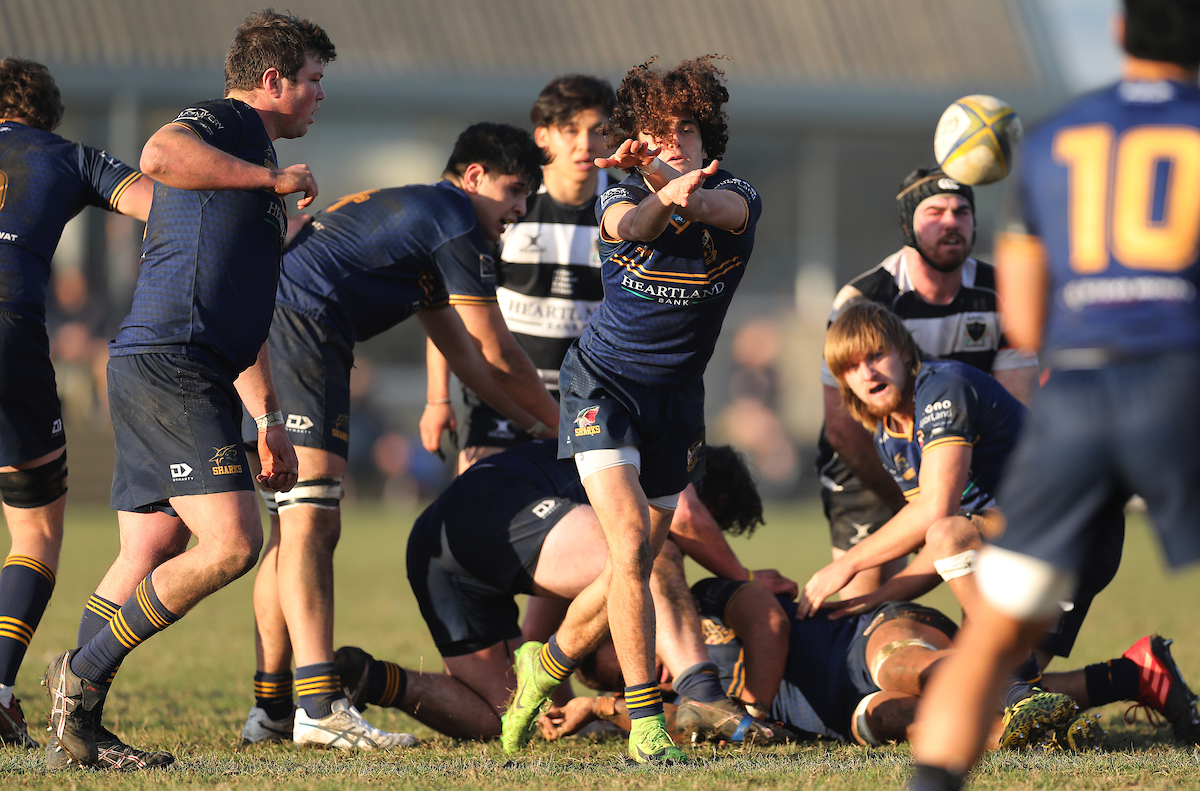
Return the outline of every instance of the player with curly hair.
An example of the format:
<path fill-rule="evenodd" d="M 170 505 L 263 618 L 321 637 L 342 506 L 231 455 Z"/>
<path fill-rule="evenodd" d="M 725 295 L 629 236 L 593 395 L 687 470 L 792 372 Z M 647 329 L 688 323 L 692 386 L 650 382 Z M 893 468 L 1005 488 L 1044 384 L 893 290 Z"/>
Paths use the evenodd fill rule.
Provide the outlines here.
<path fill-rule="evenodd" d="M 527 743 L 550 694 L 610 628 L 627 684 L 626 695 L 634 722 L 628 752 L 635 761 L 671 762 L 684 759 L 666 732 L 655 672 L 655 611 L 649 595 L 649 575 L 685 486 L 704 474 L 704 396 L 702 376 L 715 345 L 726 311 L 752 251 L 761 201 L 753 186 L 717 168 L 728 139 L 724 105 L 730 97 L 712 55 L 683 63 L 666 72 L 654 68 L 654 60 L 631 69 L 620 86 L 607 134 L 610 144 L 620 143 L 612 157 L 596 160 L 600 167 L 619 167 L 631 175 L 604 194 L 597 206 L 605 298 L 586 331 L 570 349 L 560 372 L 560 457 L 573 457 L 607 540 L 608 559 L 604 572 L 574 600 L 560 629 L 546 644 L 528 643 L 517 652 L 517 687 L 505 719 L 502 743 L 512 753 Z"/>

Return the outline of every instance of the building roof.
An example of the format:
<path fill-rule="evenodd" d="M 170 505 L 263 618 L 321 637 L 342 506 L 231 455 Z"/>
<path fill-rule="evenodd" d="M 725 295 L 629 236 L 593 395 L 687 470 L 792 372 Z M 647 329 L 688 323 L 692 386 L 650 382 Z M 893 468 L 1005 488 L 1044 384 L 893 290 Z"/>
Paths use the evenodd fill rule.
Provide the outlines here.
<path fill-rule="evenodd" d="M 679 4 L 653 0 L 337 0 L 295 0 L 281 5 L 326 27 L 339 52 L 330 76 L 365 96 L 441 92 L 455 94 L 490 85 L 488 93 L 519 96 L 522 102 L 551 75 L 568 71 L 599 74 L 616 80 L 631 66 L 657 54 L 666 65 L 707 52 L 728 55 L 731 93 L 763 108 L 838 106 L 851 111 L 856 100 L 890 100 L 900 107 L 904 99 L 956 91 L 1062 95 L 1061 71 L 1040 35 L 1040 7 L 1035 0 L 694 0 Z M 0 4 L 0 51 L 46 61 L 66 89 L 75 85 L 101 90 L 133 85 L 138 91 L 179 90 L 180 84 L 201 78 L 209 88 L 218 77 L 234 28 L 256 4 L 240 0 L 6 0 Z"/>

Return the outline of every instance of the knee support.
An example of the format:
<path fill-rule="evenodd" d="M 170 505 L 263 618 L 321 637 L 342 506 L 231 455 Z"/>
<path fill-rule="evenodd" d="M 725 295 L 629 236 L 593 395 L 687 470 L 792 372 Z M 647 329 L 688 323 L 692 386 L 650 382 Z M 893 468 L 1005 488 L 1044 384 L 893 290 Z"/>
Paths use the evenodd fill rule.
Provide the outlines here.
<path fill-rule="evenodd" d="M 938 650 L 936 647 L 924 640 L 917 638 L 904 639 L 906 640 L 893 641 L 882 646 L 876 655 L 869 669 L 871 679 L 877 686 L 882 687 L 879 678 L 879 672 L 882 666 L 893 654 L 902 649 L 910 647 L 920 647 L 932 651 Z"/>
<path fill-rule="evenodd" d="M 979 551 L 972 549 L 933 562 L 935 569 L 942 579 L 947 582 L 974 573 Z"/>
<path fill-rule="evenodd" d="M 340 477 L 304 480 L 300 481 L 288 492 L 276 492 L 275 497 L 279 513 L 289 508 L 301 505 L 306 505 L 326 510 L 336 510 L 340 508 L 340 501 L 345 494 Z"/>
<path fill-rule="evenodd" d="M 53 502 L 67 492 L 67 474 L 66 451 L 60 457 L 40 466 L 8 473 L 0 473 L 0 496 L 5 504 L 11 507 L 26 509 L 42 507 Z"/>
<path fill-rule="evenodd" d="M 267 510 L 270 516 L 278 516 L 279 507 L 276 498 L 277 492 L 259 487 L 258 492 L 266 504 Z"/>

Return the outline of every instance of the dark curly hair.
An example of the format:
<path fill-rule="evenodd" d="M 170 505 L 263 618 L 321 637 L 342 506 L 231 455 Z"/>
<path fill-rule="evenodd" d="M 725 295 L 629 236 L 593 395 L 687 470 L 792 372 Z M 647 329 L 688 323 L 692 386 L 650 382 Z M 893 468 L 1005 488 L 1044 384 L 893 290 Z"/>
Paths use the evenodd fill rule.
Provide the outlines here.
<path fill-rule="evenodd" d="M 313 22 L 267 8 L 253 12 L 237 28 L 225 61 L 225 91 L 253 91 L 268 68 L 276 68 L 283 78 L 294 81 L 309 55 L 324 65 L 336 59 L 336 50 L 325 31 Z"/>
<path fill-rule="evenodd" d="M 705 474 L 698 489 L 699 497 L 723 531 L 734 536 L 751 535 L 758 525 L 764 524 L 763 505 L 753 476 L 743 455 L 727 445 L 717 446 L 707 446 L 705 452 Z"/>
<path fill-rule="evenodd" d="M 9 57 L 0 62 L 0 118 L 24 118 L 30 126 L 50 132 L 59 125 L 65 109 L 56 82 L 46 66 L 30 60 Z"/>
<path fill-rule="evenodd" d="M 724 74 L 711 61 L 725 58 L 720 55 L 706 55 L 693 60 L 685 61 L 665 73 L 653 68 L 657 57 L 629 70 L 617 91 L 617 101 L 611 119 L 604 129 L 607 144 L 614 149 L 627 139 L 636 138 L 641 131 L 660 138 L 668 132 L 670 116 L 681 111 L 692 115 L 699 128 L 705 152 L 704 166 L 716 159 L 723 158 L 728 141 L 728 120 L 722 106 L 729 101 L 729 94 L 724 84 Z"/>

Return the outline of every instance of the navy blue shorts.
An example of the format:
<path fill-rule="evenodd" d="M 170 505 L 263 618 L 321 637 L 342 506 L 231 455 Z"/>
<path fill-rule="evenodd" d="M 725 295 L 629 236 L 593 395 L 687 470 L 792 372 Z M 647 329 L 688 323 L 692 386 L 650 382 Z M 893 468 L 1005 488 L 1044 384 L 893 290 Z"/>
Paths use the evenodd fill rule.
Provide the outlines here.
<path fill-rule="evenodd" d="M 796 620 L 796 603 L 780 597 L 780 602 L 789 619 L 790 628 L 789 647 L 783 680 L 771 710 L 771 717 L 803 731 L 852 741 L 850 725 L 854 709 L 862 698 L 880 689 L 871 679 L 866 659 L 867 643 L 871 633 L 882 623 L 904 617 L 934 626 L 952 638 L 958 627 L 939 611 L 909 602 L 886 603 L 861 616 L 832 620 L 820 612 L 809 618 Z M 713 578 L 699 581 L 691 588 L 701 615 L 709 659 L 718 665 L 722 682 L 731 694 L 737 694 L 744 681 L 744 660 L 741 643 L 724 622 L 726 607 L 740 588 L 751 583 Z"/>
<path fill-rule="evenodd" d="M 1086 575 L 1107 543 L 1124 527 L 1109 512 L 1135 493 L 1145 500 L 1168 562 L 1175 567 L 1200 559 L 1200 413 L 1195 399 L 1200 383 L 1200 355 L 1166 354 L 1091 370 L 1055 370 L 1040 392 L 1012 461 L 999 500 L 1007 518 L 1006 532 L 993 540 L 997 546 L 1037 558 L 1062 569 Z"/>
<path fill-rule="evenodd" d="M 10 466 L 36 459 L 64 446 L 66 441 L 53 366 L 50 359 L 47 331 L 44 324 L 21 314 L 0 310 L 0 466 Z"/>
<path fill-rule="evenodd" d="M 646 385 L 599 371 L 573 343 L 569 350 L 560 373 L 560 405 L 559 458 L 571 458 L 577 453 L 593 450 L 638 446 L 641 456 L 641 484 L 645 495 L 650 498 L 678 494 L 690 483 L 699 481 L 704 475 L 704 387 L 702 379 L 686 387 L 663 387 Z"/>
<path fill-rule="evenodd" d="M 293 445 L 325 450 L 347 459 L 349 450 L 350 374 L 353 363 L 352 345 L 340 334 L 311 318 L 282 306 L 276 306 L 268 339 L 273 382 L 285 420 L 285 428 Z M 257 427 L 252 423 L 244 424 L 246 441 L 257 443 Z"/>
<path fill-rule="evenodd" d="M 467 409 L 465 430 L 462 435 L 464 439 L 462 443 L 462 448 L 479 447 L 490 447 L 509 448 L 534 438 L 517 426 L 511 419 L 507 418 L 484 402 L 475 394 L 464 387 L 463 392 L 465 405 Z"/>
<path fill-rule="evenodd" d="M 889 506 L 873 491 L 860 484 L 856 488 L 834 491 L 822 485 L 821 497 L 826 517 L 829 522 L 832 546 L 837 549 L 848 550 L 878 529 L 895 515 L 896 511 Z"/>
<path fill-rule="evenodd" d="M 503 641 L 520 639 L 519 611 L 514 595 L 532 593 L 533 576 L 545 538 L 558 521 L 576 506 L 574 502 L 546 494 L 505 468 L 475 465 L 456 479 L 447 490 L 418 517 L 410 535 L 407 553 L 408 578 L 423 617 L 439 652 L 446 657 L 466 655 Z"/>
<path fill-rule="evenodd" d="M 110 358 L 107 377 L 116 448 L 111 506 L 115 510 L 138 512 L 161 510 L 170 497 L 237 491 L 253 491 L 254 485 L 240 434 L 241 402 L 230 380 L 205 363 L 181 354 L 140 354 Z"/>

